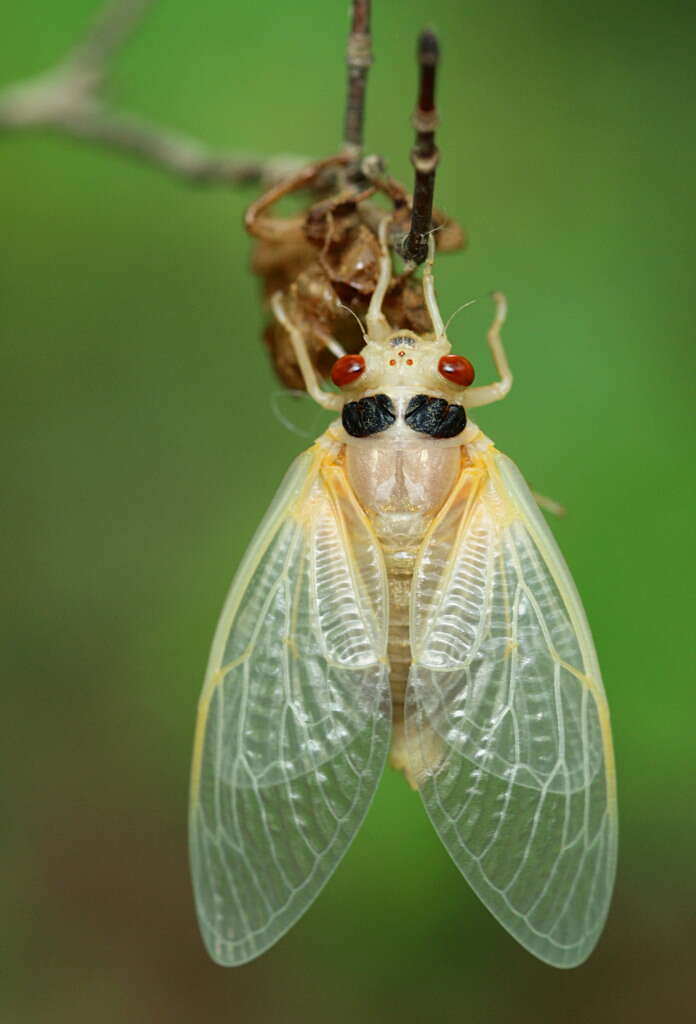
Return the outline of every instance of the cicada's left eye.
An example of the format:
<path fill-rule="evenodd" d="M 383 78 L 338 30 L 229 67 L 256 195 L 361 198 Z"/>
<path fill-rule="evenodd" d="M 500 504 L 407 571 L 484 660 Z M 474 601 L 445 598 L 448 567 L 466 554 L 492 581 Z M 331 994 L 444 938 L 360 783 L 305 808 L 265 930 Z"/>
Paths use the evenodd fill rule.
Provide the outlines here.
<path fill-rule="evenodd" d="M 439 373 L 448 381 L 458 386 L 467 387 L 471 385 L 475 376 L 475 372 L 471 363 L 464 357 L 456 355 L 447 355 L 440 358 L 438 365 Z"/>
<path fill-rule="evenodd" d="M 353 383 L 362 375 L 365 369 L 365 360 L 361 355 L 349 354 L 339 358 L 334 365 L 331 372 L 331 378 L 333 382 L 337 387 L 341 388 Z"/>

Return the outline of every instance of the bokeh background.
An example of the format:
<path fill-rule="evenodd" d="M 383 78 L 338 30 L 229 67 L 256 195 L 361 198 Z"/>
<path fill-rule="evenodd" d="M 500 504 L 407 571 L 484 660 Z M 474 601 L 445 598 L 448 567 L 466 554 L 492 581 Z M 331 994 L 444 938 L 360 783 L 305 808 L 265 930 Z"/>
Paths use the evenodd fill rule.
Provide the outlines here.
<path fill-rule="evenodd" d="M 588 964 L 561 973 L 533 960 L 509 938 L 467 890 L 404 781 L 388 772 L 359 837 L 316 905 L 283 941 L 256 963 L 228 972 L 209 963 L 197 934 L 188 878 L 185 821 L 190 744 L 199 686 L 216 617 L 235 566 L 289 461 L 307 443 L 274 413 L 278 390 L 259 340 L 263 317 L 240 218 L 254 192 L 190 186 L 122 156 L 54 138 L 13 136 L 0 139 L 2 542 L 3 785 L 2 1023 L 317 1021 L 691 1021 L 696 1003 L 696 847 L 693 551 L 694 515 L 692 377 L 695 109 L 693 59 L 696 7 L 682 2 L 505 0 L 465 6 L 457 0 L 376 0 L 373 22 L 377 60 L 368 87 L 367 144 L 409 182 L 415 34 L 425 20 L 440 29 L 443 47 L 440 203 L 468 227 L 471 247 L 438 262 L 438 287 L 445 315 L 466 300 L 504 287 L 512 307 L 505 337 L 516 378 L 510 399 L 480 413 L 481 426 L 516 460 L 535 487 L 568 505 L 568 518 L 552 524 L 587 604 L 611 699 L 618 757 L 622 838 L 616 898 L 604 937 Z M 221 146 L 326 156 L 340 141 L 346 0 L 268 0 L 263 5 L 169 0 L 156 6 L 117 62 L 113 85 L 119 104 Z M 4 4 L 0 57 L 2 82 L 24 77 L 52 64 L 75 40 L 95 7 L 93 0 Z M 485 379 L 493 374 L 483 341 L 490 308 L 483 300 L 459 315 L 451 333 Z M 315 415 L 305 405 L 291 411 L 305 429 Z"/>

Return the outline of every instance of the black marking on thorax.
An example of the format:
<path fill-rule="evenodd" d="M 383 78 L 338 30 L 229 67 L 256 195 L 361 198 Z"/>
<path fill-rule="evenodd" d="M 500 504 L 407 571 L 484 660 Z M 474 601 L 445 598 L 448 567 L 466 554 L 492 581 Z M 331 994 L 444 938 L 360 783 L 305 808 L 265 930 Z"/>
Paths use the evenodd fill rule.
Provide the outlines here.
<path fill-rule="evenodd" d="M 348 434 L 354 437 L 366 437 L 384 431 L 395 422 L 396 418 L 391 400 L 386 394 L 378 394 L 348 403 L 342 409 L 342 423 Z"/>
<path fill-rule="evenodd" d="M 414 431 L 426 434 L 435 438 L 453 438 L 463 431 L 466 426 L 467 420 L 465 410 L 462 406 L 448 403 L 445 399 L 432 397 L 424 394 L 414 396 L 409 402 L 404 417 L 406 422 Z"/>

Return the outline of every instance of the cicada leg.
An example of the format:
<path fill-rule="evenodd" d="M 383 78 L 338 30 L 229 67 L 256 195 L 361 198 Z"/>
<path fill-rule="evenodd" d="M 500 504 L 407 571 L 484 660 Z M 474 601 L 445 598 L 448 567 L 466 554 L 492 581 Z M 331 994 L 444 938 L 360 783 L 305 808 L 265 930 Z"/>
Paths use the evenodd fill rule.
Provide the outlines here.
<path fill-rule="evenodd" d="M 349 159 L 344 153 L 313 163 L 303 168 L 290 178 L 285 178 L 270 189 L 249 206 L 245 214 L 245 227 L 252 236 L 270 242 L 297 242 L 306 241 L 304 232 L 305 214 L 289 218 L 272 216 L 270 212 L 271 208 L 283 198 L 298 191 L 314 186 L 319 176 L 332 166 L 348 164 Z"/>
<path fill-rule="evenodd" d="M 436 340 L 445 339 L 445 328 L 435 295 L 433 269 L 435 250 L 434 237 L 432 233 L 428 239 L 428 256 L 424 267 L 423 278 L 423 294 L 426 307 L 432 323 Z"/>
<path fill-rule="evenodd" d="M 392 275 L 392 263 L 387 240 L 387 232 L 390 221 L 390 216 L 384 216 L 380 222 L 378 232 L 381 253 L 380 258 L 380 270 L 377 284 L 371 298 L 366 318 L 368 340 L 375 341 L 385 340 L 393 331 L 382 310 L 383 303 Z"/>
<path fill-rule="evenodd" d="M 487 340 L 500 380 L 489 385 L 469 388 L 466 392 L 465 403 L 467 409 L 486 405 L 504 398 L 510 391 L 513 380 L 505 351 L 500 334 L 501 329 L 505 322 L 507 311 L 507 301 L 503 293 L 497 291 L 493 296 L 496 306 L 495 316 L 487 335 Z"/>
<path fill-rule="evenodd" d="M 276 318 L 288 333 L 297 362 L 300 369 L 307 392 L 317 403 L 328 410 L 337 411 L 343 407 L 343 400 L 341 396 L 324 391 L 321 387 L 315 370 L 308 352 L 306 343 L 301 333 L 288 315 L 283 304 L 281 291 L 276 291 L 272 297 L 271 302 L 271 307 Z"/>
<path fill-rule="evenodd" d="M 564 517 L 567 513 L 567 508 L 555 500 L 535 490 L 532 490 L 533 497 L 538 507 L 544 511 L 558 518 Z"/>
<path fill-rule="evenodd" d="M 324 347 L 334 355 L 336 359 L 340 358 L 346 354 L 345 348 L 332 336 L 320 328 L 316 328 L 317 333 L 324 345 Z M 346 307 L 352 314 L 353 312 L 350 307 Z"/>

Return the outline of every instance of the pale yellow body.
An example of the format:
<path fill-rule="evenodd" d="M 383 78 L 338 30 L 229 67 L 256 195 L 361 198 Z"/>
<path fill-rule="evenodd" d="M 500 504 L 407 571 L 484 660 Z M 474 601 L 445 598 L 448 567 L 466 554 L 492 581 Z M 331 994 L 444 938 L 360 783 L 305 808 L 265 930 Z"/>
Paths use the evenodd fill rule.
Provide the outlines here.
<path fill-rule="evenodd" d="M 484 387 L 454 386 L 438 368 L 450 349 L 434 296 L 430 262 L 425 269 L 424 292 L 434 329 L 429 338 L 391 329 L 380 309 L 391 271 L 384 224 L 382 274 L 368 314 L 362 372 L 338 394 L 321 389 L 301 336 L 275 296 L 272 308 L 289 333 L 309 393 L 325 407 L 339 412 L 348 403 L 384 394 L 392 411 L 364 438 L 346 432 L 358 429 L 349 415 L 336 422 L 291 466 L 236 575 L 218 623 L 200 702 L 191 785 L 191 860 L 201 931 L 217 962 L 237 965 L 256 956 L 278 939 L 308 907 L 337 865 L 363 819 L 387 759 L 418 789 L 427 813 L 458 868 L 499 921 L 533 954 L 559 967 L 575 966 L 588 956 L 602 929 L 613 885 L 617 845 L 616 789 L 608 709 L 589 626 L 568 568 L 520 472 L 471 421 L 453 438 L 435 438 L 410 426 L 405 414 L 414 395 L 435 397 L 468 410 L 505 396 L 512 380 L 500 337 L 506 303 L 500 294 L 488 341 L 500 379 Z"/>
<path fill-rule="evenodd" d="M 342 441 L 346 475 L 355 495 L 369 518 L 383 555 L 389 590 L 389 630 L 388 653 L 393 722 L 391 763 L 394 768 L 403 772 L 412 788 L 417 789 L 417 781 L 412 770 L 413 758 L 407 754 L 404 726 L 404 701 L 411 660 L 410 619 L 412 580 L 418 553 L 428 530 L 459 478 L 463 463 L 468 461 L 467 448 L 460 437 L 446 441 L 415 436 L 399 417 L 392 427 L 374 437 L 361 439 L 350 437 L 337 425 L 332 432 L 334 438 Z M 402 388 L 396 395 L 395 409 L 405 408 L 413 392 Z M 469 439 L 484 437 L 471 422 L 463 436 Z"/>

